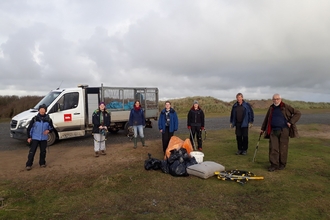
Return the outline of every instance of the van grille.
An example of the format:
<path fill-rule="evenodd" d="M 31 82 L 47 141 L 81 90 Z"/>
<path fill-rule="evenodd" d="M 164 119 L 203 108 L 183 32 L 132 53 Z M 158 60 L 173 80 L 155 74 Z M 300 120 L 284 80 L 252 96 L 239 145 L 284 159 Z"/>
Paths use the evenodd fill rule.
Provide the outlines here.
<path fill-rule="evenodd" d="M 12 128 L 16 128 L 17 124 L 17 121 L 16 120 L 12 120 L 10 124 L 11 129 Z"/>

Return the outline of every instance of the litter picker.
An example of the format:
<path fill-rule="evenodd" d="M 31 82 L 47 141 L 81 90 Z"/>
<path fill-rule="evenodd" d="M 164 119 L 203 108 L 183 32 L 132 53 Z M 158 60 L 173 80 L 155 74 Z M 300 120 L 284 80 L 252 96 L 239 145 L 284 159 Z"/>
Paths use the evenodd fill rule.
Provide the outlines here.
<path fill-rule="evenodd" d="M 191 129 L 188 129 L 190 132 L 191 139 L 193 140 L 193 147 L 194 151 L 197 151 L 195 144 L 194 137 L 193 137 Z"/>
<path fill-rule="evenodd" d="M 232 171 L 227 171 L 215 172 L 215 175 L 217 175 L 217 178 L 221 180 L 230 180 L 243 184 L 250 180 L 262 180 L 265 178 L 261 176 L 257 176 L 253 173 L 248 171 L 234 170 L 230 170 Z"/>
<path fill-rule="evenodd" d="M 257 143 L 253 158 L 253 162 L 255 162 L 256 155 L 258 150 L 260 140 L 262 133 L 261 131 L 259 137 L 259 138 Z"/>

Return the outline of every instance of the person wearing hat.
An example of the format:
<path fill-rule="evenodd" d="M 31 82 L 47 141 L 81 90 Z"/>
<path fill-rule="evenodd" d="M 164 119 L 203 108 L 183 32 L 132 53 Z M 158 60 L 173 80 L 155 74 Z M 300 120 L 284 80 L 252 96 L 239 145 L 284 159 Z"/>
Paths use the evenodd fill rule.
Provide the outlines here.
<path fill-rule="evenodd" d="M 197 136 L 197 140 L 198 148 L 199 151 L 202 151 L 202 130 L 204 130 L 205 122 L 205 116 L 203 111 L 200 107 L 197 100 L 196 99 L 193 103 L 193 105 L 189 111 L 187 117 L 187 127 L 190 131 L 190 139 L 191 143 L 194 147 L 195 149 L 194 142 L 195 136 Z"/>
<path fill-rule="evenodd" d="M 237 93 L 236 98 L 237 102 L 234 103 L 232 107 L 230 119 L 230 126 L 231 128 L 235 127 L 235 131 L 237 144 L 238 152 L 237 150 L 236 155 L 245 155 L 247 154 L 248 146 L 248 129 L 252 127 L 254 120 L 254 113 L 252 108 L 249 103 L 244 101 L 242 93 Z"/>
<path fill-rule="evenodd" d="M 106 138 L 106 133 L 110 124 L 111 118 L 110 113 L 106 110 L 104 101 L 99 104 L 99 108 L 94 111 L 92 115 L 93 128 L 92 131 L 94 138 L 94 147 L 95 157 L 99 156 L 100 150 L 102 155 L 106 155 L 106 151 L 105 153 L 106 148 L 105 144 Z"/>
<path fill-rule="evenodd" d="M 131 126 L 133 127 L 134 135 L 134 147 L 132 148 L 136 149 L 137 147 L 137 135 L 139 134 L 142 144 L 143 147 L 147 147 L 147 144 L 146 146 L 145 141 L 143 129 L 145 126 L 145 120 L 144 111 L 141 106 L 140 103 L 140 101 L 136 100 L 134 103 L 134 107 L 131 109 L 129 119 L 129 126 Z"/>
<path fill-rule="evenodd" d="M 33 163 L 35 154 L 38 147 L 39 145 L 40 147 L 39 165 L 43 168 L 46 167 L 46 160 L 45 162 L 46 154 L 46 149 L 47 145 L 48 135 L 53 129 L 53 124 L 51 119 L 47 113 L 46 115 L 47 109 L 47 105 L 43 104 L 39 106 L 38 110 L 38 114 L 34 117 L 32 119 L 27 129 L 27 133 L 28 137 L 27 141 L 30 145 L 30 148 L 28 156 L 28 160 L 26 163 L 26 170 L 31 170 L 32 168 Z"/>

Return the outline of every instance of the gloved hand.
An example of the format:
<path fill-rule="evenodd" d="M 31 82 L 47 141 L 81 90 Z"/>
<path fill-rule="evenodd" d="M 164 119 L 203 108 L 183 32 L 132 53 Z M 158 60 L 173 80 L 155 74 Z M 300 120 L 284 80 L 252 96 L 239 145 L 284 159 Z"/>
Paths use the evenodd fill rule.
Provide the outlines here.
<path fill-rule="evenodd" d="M 205 130 L 205 128 L 203 127 L 201 127 L 201 130 Z"/>
<path fill-rule="evenodd" d="M 191 127 L 191 126 L 187 126 L 187 127 L 190 131 Z"/>
<path fill-rule="evenodd" d="M 252 128 L 253 126 L 253 124 L 251 123 L 249 123 L 249 128 Z"/>

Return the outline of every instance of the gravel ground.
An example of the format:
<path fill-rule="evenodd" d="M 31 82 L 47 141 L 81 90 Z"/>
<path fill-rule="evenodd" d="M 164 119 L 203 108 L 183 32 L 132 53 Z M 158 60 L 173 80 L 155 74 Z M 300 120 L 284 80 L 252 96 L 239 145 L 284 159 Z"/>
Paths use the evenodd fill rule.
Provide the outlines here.
<path fill-rule="evenodd" d="M 0 123 L 0 151 L 14 150 L 24 148 L 28 147 L 25 142 L 17 140 L 10 138 L 10 128 L 9 123 Z M 299 120 L 298 124 L 330 124 L 330 113 L 325 113 L 321 114 L 310 114 L 302 115 L 301 119 Z M 93 140 L 91 136 L 85 136 L 87 137 L 82 137 L 58 141 L 53 147 L 59 146 L 76 147 L 89 145 L 93 145 Z M 205 122 L 205 126 L 206 130 L 215 130 L 229 128 L 229 117 L 220 117 L 218 118 L 207 118 Z M 109 134 L 107 142 L 119 144 L 128 142 L 128 138 L 125 136 L 123 131 L 118 132 L 120 133 L 114 134 Z M 147 128 L 145 130 L 145 135 L 147 139 L 160 139 L 161 135 L 158 130 L 157 121 L 153 121 L 153 129 Z M 187 133 L 186 123 L 186 119 L 179 119 L 179 128 L 176 134 Z M 261 127 L 261 124 L 264 118 L 264 115 L 256 115 L 255 118 L 254 127 Z"/>

